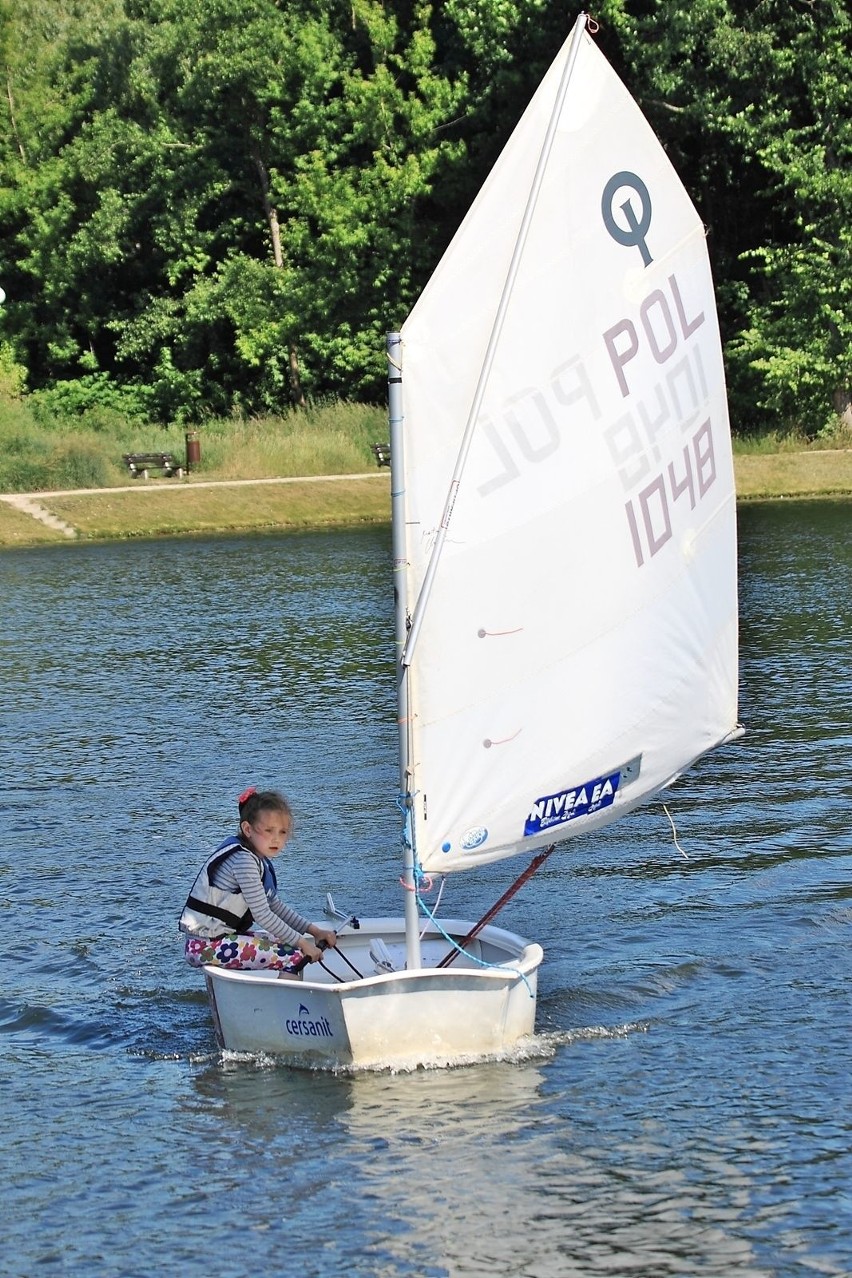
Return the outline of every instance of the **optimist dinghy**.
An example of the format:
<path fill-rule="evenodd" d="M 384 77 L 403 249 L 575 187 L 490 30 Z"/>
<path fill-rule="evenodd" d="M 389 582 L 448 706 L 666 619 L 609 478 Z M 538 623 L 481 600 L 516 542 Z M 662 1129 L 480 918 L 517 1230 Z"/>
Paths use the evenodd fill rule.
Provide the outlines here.
<path fill-rule="evenodd" d="M 205 972 L 219 1042 L 230 1050 L 275 1053 L 298 1065 L 329 1067 L 448 1065 L 507 1053 L 534 1032 L 540 945 L 484 921 L 438 919 L 426 901 L 426 876 L 452 874 L 510 857 L 522 858 L 525 878 L 557 842 L 601 828 L 657 794 L 705 752 L 738 734 L 735 492 L 721 349 L 704 226 L 650 126 L 593 41 L 586 15 L 581 15 L 406 322 L 388 341 L 404 909 L 402 915 L 341 928 L 339 947 L 297 981 L 210 967 Z"/>

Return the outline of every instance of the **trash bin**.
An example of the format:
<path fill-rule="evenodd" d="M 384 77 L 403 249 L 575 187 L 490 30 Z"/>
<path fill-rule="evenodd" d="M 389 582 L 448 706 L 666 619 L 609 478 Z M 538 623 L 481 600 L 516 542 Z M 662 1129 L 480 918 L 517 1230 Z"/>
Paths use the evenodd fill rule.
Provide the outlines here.
<path fill-rule="evenodd" d="M 186 471 L 188 475 L 193 469 L 199 467 L 201 462 L 201 449 L 199 433 L 198 429 L 186 430 L 185 436 L 186 452 Z"/>

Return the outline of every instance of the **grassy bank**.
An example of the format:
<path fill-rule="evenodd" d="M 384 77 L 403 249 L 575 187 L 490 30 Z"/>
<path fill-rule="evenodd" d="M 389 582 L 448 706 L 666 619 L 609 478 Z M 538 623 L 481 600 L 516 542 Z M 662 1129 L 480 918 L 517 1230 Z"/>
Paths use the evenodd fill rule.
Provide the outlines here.
<path fill-rule="evenodd" d="M 194 484 L 190 481 L 141 481 L 131 490 L 104 490 L 38 496 L 37 506 L 56 518 L 79 538 L 98 541 L 166 536 L 329 528 L 389 522 L 390 494 L 388 473 L 332 479 L 265 481 L 216 485 Z M 37 518 L 1 500 L 0 505 L 0 546 L 35 544 L 66 540 L 67 532 L 47 527 Z"/>
<path fill-rule="evenodd" d="M 138 481 L 130 488 L 38 495 L 37 506 L 67 528 L 48 526 L 35 516 L 0 499 L 0 548 L 65 542 L 69 530 L 79 539 L 96 541 L 160 536 L 355 526 L 359 524 L 390 522 L 390 480 L 387 470 L 360 475 L 320 479 L 210 483 L 199 479 Z M 852 452 L 825 452 L 809 454 L 752 454 L 734 458 L 740 501 L 787 498 L 852 496 Z"/>
<path fill-rule="evenodd" d="M 798 452 L 756 453 L 735 453 L 734 459 L 738 500 L 770 500 L 795 497 L 852 497 L 852 449 L 844 449 Z"/>
<path fill-rule="evenodd" d="M 0 547 L 28 546 L 77 539 L 96 541 L 163 536 L 334 527 L 390 522 L 390 484 L 388 470 L 377 470 L 370 444 L 388 437 L 383 409 L 335 403 L 273 420 L 209 423 L 200 430 L 201 466 L 181 479 L 131 480 L 121 460 L 122 452 L 170 451 L 183 459 L 185 443 L 183 428 L 140 428 L 132 423 L 97 421 L 47 429 L 9 410 L 0 416 L 0 492 Z M 739 439 L 734 446 L 738 497 L 741 501 L 852 495 L 852 448 L 804 445 L 801 439 Z M 8 494 L 34 492 L 35 504 Z"/>

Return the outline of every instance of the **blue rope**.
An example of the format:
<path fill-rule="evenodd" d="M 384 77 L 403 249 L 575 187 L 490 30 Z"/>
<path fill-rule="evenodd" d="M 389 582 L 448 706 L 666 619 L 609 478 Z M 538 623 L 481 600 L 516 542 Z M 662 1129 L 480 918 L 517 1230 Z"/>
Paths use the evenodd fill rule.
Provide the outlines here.
<path fill-rule="evenodd" d="M 412 847 L 412 832 L 411 815 L 413 795 L 408 794 L 398 794 L 396 800 L 396 804 L 403 817 L 402 839 L 405 846 Z"/>
<path fill-rule="evenodd" d="M 426 904 L 418 891 L 416 897 L 419 906 L 423 913 L 434 925 L 443 937 L 457 952 L 462 953 L 471 961 L 483 968 L 506 971 L 504 964 L 490 963 L 481 959 L 467 951 L 463 951 L 453 938 L 446 932 L 438 920 Z M 519 971 L 515 975 L 524 982 L 530 997 L 535 997 L 525 974 Z M 418 865 L 415 870 L 418 878 L 423 877 Z"/>
<path fill-rule="evenodd" d="M 506 971 L 504 964 L 489 963 L 463 950 L 445 930 L 427 905 L 420 893 L 419 887 L 428 876 L 424 874 L 415 853 L 413 874 L 415 886 L 415 896 L 420 910 L 433 924 L 451 947 L 482 968 Z M 398 794 L 396 804 L 403 815 L 403 841 L 407 847 L 412 847 L 412 834 L 411 815 L 413 794 Z M 530 997 L 535 997 L 525 974 L 519 971 L 516 975 L 525 985 Z"/>

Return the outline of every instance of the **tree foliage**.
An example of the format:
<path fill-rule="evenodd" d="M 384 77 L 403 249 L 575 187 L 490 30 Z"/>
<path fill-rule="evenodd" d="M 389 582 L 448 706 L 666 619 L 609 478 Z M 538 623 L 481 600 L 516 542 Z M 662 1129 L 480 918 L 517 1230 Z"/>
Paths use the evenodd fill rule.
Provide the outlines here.
<path fill-rule="evenodd" d="M 15 383 L 64 403 L 119 402 L 129 412 L 170 419 L 277 411 L 310 395 L 378 396 L 381 392 L 383 332 L 402 320 L 571 24 L 557 0 L 124 0 L 0 0 L 0 45 L 7 129 L 0 131 L 0 279 L 9 297 L 0 328 L 4 366 L 16 370 Z M 599 41 L 660 134 L 705 220 L 717 278 L 735 416 L 746 424 L 793 422 L 817 433 L 835 413 L 850 413 L 852 142 L 850 17 L 844 0 L 601 0 Z"/>
<path fill-rule="evenodd" d="M 767 85 L 769 90 L 742 107 L 731 124 L 731 137 L 755 172 L 762 205 L 771 215 L 771 231 L 741 247 L 741 260 L 753 268 L 753 282 L 745 308 L 745 322 L 730 344 L 730 358 L 742 381 L 751 387 L 758 406 L 788 423 L 803 422 L 813 433 L 830 426 L 836 415 L 852 426 L 852 88 L 852 19 L 846 4 L 833 0 L 828 3 L 792 6 L 776 3 L 759 6 L 767 26 L 751 25 L 749 44 L 736 69 L 739 83 Z"/>

